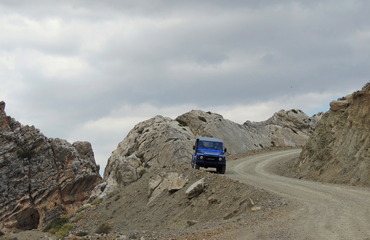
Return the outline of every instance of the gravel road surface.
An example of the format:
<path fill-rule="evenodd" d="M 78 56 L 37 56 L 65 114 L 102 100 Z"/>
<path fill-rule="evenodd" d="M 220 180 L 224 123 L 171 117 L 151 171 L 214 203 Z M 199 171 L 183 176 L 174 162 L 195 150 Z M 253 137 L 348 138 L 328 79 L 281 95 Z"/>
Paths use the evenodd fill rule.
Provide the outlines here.
<path fill-rule="evenodd" d="M 272 173 L 272 170 L 277 163 L 281 163 L 297 157 L 301 150 L 287 150 L 285 151 L 270 152 L 239 159 L 234 161 L 229 161 L 226 175 L 231 178 L 244 182 L 277 194 L 288 200 L 289 213 L 281 216 L 275 217 L 270 220 L 241 231 L 230 236 L 236 239 L 294 239 L 359 240 L 370 240 L 370 189 L 340 185 L 329 184 L 289 178 L 283 177 Z"/>

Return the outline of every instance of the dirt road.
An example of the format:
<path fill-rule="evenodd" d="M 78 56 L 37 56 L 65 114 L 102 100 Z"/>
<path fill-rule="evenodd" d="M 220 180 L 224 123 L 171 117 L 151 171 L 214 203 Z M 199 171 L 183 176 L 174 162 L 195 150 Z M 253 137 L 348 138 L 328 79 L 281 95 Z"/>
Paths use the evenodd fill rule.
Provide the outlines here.
<path fill-rule="evenodd" d="M 229 162 L 226 174 L 229 177 L 275 193 L 287 199 L 289 212 L 260 224 L 256 224 L 250 228 L 242 230 L 238 233 L 233 233 L 232 237 L 236 239 L 297 239 L 356 240 L 370 240 L 370 189 L 339 185 L 327 184 L 283 177 L 271 173 L 271 170 L 277 162 L 283 162 L 298 156 L 301 150 L 288 150 L 286 151 L 271 152 L 248 157 Z"/>

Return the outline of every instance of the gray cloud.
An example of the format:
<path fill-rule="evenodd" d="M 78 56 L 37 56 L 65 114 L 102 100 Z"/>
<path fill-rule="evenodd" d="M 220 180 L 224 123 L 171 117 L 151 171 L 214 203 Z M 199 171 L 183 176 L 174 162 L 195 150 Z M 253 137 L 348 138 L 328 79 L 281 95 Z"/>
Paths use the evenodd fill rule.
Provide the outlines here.
<path fill-rule="evenodd" d="M 97 145 L 104 146 L 104 152 L 110 144 L 113 150 L 117 143 L 107 144 L 106 125 L 121 127 L 127 131 L 136 121 L 158 114 L 176 115 L 194 108 L 217 110 L 223 111 L 228 117 L 240 120 L 243 116 L 258 120 L 271 114 L 279 108 L 294 107 L 310 112 L 327 108 L 328 101 L 360 88 L 370 79 L 370 17 L 368 13 L 370 2 L 365 0 L 341 1 L 276 1 L 272 0 L 256 1 L 163 1 L 54 1 L 38 0 L 30 1 L 6 0 L 0 2 L 0 26 L 2 30 L 0 37 L 0 76 L 1 80 L 0 97 L 7 102 L 7 110 L 23 123 L 35 125 L 48 135 L 73 139 L 87 137 Z M 115 140 L 125 134 L 116 135 L 110 128 L 109 132 Z M 254 115 L 247 112 L 253 108 Z M 94 131 L 91 126 L 100 130 Z"/>

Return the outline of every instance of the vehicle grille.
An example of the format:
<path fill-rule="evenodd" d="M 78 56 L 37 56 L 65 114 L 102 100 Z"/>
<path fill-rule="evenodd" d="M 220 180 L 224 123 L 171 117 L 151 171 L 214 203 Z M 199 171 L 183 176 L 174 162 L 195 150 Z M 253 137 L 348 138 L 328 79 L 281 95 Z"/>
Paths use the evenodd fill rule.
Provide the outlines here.
<path fill-rule="evenodd" d="M 218 157 L 216 157 L 206 156 L 205 159 L 207 161 L 217 161 Z"/>

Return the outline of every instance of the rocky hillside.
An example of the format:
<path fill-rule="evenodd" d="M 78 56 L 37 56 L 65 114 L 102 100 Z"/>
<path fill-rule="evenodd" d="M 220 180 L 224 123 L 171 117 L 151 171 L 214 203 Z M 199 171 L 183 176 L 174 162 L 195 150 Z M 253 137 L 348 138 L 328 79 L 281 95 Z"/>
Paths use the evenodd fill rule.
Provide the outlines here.
<path fill-rule="evenodd" d="M 182 115 L 176 118 L 180 123 L 189 127 L 192 133 L 196 136 L 205 136 L 216 137 L 224 140 L 229 152 L 233 154 L 244 152 L 255 149 L 259 149 L 274 146 L 303 146 L 312 132 L 317 122 L 320 118 L 321 114 L 315 115 L 311 118 L 300 110 L 291 109 L 287 111 L 281 110 L 273 115 L 270 119 L 262 122 L 253 122 L 247 121 L 242 125 L 223 118 L 221 115 L 209 112 L 196 111 L 194 110 L 188 113 Z"/>
<path fill-rule="evenodd" d="M 220 115 L 215 113 L 193 110 L 178 117 L 174 120 L 160 116 L 155 117 L 138 124 L 131 130 L 127 136 L 118 146 L 109 159 L 105 170 L 104 177 L 109 187 L 120 185 L 127 185 L 139 179 L 144 173 L 152 168 L 178 167 L 182 168 L 190 166 L 190 160 L 192 152 L 192 147 L 196 138 L 200 136 L 216 137 L 224 140 L 226 146 L 229 154 L 235 154 L 244 152 L 255 149 L 259 149 L 274 146 L 290 146 L 294 147 L 304 145 L 312 132 L 317 122 L 321 115 L 309 117 L 301 111 L 295 109 L 287 111 L 281 110 L 268 120 L 263 122 L 247 122 L 243 124 L 238 124 L 229 120 L 225 119 Z"/>
<path fill-rule="evenodd" d="M 339 99 L 330 103 L 330 110 L 324 114 L 314 133 L 301 153 L 299 161 L 294 168 L 297 170 L 299 177 L 311 178 L 320 181 L 326 181 L 336 183 L 345 183 L 355 185 L 370 186 L 370 87 L 370 82 L 363 89 L 345 97 Z"/>
<path fill-rule="evenodd" d="M 99 169 L 95 162 L 93 151 L 89 142 L 76 142 L 71 144 L 61 139 L 51 139 L 44 136 L 39 130 L 32 126 L 23 126 L 14 119 L 5 114 L 5 102 L 0 102 L 0 221 L 0 230 L 4 232 L 33 229 L 40 227 L 55 217 L 72 212 L 84 203 L 89 197 L 91 191 L 100 180 Z"/>

